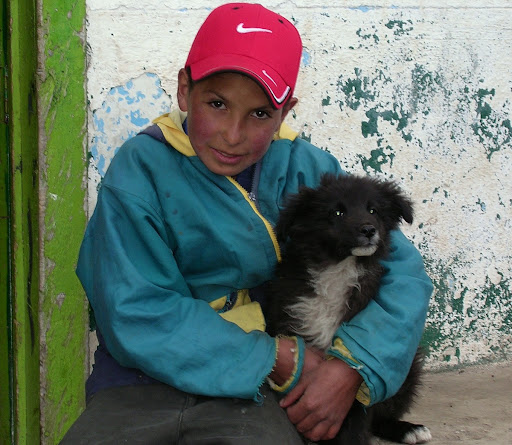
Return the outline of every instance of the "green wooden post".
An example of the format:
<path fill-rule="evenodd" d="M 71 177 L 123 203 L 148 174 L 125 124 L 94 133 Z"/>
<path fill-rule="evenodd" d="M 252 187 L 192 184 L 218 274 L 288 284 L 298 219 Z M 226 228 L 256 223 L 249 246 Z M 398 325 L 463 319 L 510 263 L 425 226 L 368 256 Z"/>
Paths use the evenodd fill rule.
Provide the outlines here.
<path fill-rule="evenodd" d="M 11 275 L 12 355 L 13 379 L 12 377 L 13 411 L 12 421 L 14 442 L 18 444 L 33 444 L 39 442 L 39 347 L 39 231 L 38 160 L 38 127 L 36 86 L 37 52 L 35 2 L 10 0 L 7 7 L 8 21 L 10 32 L 7 38 L 9 79 L 7 92 L 8 98 L 10 157 L 10 223 Z"/>
<path fill-rule="evenodd" d="M 13 407 L 12 403 L 13 397 L 11 380 L 13 375 L 10 357 L 12 347 L 11 287 L 9 230 L 10 232 L 10 176 L 8 118 L 8 109 L 7 105 L 8 91 L 7 80 L 8 82 L 7 31 L 8 24 L 6 3 L 2 2 L 0 6 L 0 438 L 12 441 L 12 431 L 11 424 L 13 417 Z"/>
<path fill-rule="evenodd" d="M 85 45 L 85 0 L 41 0 L 39 68 L 41 75 L 39 83 L 40 150 L 41 194 L 43 209 L 41 220 L 41 239 L 42 265 L 40 314 L 41 330 L 41 390 L 42 395 L 41 408 L 42 442 L 49 444 L 57 443 L 80 413 L 85 404 L 84 384 L 86 375 L 88 327 L 88 312 L 85 296 L 75 273 L 76 262 L 86 223 L 85 207 L 86 179 L 86 127 L 87 119 Z"/>

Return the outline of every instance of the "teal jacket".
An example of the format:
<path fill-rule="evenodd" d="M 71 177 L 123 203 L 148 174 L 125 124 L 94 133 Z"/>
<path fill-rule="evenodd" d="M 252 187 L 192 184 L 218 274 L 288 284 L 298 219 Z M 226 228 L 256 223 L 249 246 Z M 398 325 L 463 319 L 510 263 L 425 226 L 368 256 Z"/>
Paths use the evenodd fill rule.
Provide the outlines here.
<path fill-rule="evenodd" d="M 217 175 L 209 171 L 195 154 L 176 117 L 164 116 L 157 121 L 171 147 L 146 135 L 139 135 L 126 142 L 115 156 L 102 182 L 95 210 L 87 228 L 80 252 L 77 272 L 94 312 L 95 318 L 110 353 L 122 366 L 139 369 L 151 377 L 190 393 L 214 396 L 254 398 L 276 362 L 276 341 L 264 332 L 264 320 L 259 304 L 251 300 L 247 291 L 270 279 L 281 254 L 273 230 L 286 196 L 297 191 L 301 185 L 315 186 L 323 172 L 341 173 L 339 162 L 330 154 L 288 134 L 273 142 L 263 159 L 253 193 L 248 193 L 232 178 Z M 398 231 L 394 235 L 391 257 L 385 262 L 386 272 L 379 295 L 360 315 L 340 327 L 329 352 L 356 367 L 365 379 L 358 398 L 366 404 L 372 404 L 394 394 L 403 382 L 422 333 L 432 287 L 418 252 Z"/>

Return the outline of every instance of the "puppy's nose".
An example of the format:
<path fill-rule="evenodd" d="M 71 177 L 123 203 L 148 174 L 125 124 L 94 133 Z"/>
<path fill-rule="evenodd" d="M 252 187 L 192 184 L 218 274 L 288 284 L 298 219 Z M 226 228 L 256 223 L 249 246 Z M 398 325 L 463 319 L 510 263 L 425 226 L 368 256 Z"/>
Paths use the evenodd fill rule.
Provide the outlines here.
<path fill-rule="evenodd" d="M 373 225 L 369 224 L 365 224 L 367 225 L 363 225 L 360 229 L 360 233 L 369 239 L 371 239 L 376 233 L 376 229 Z"/>

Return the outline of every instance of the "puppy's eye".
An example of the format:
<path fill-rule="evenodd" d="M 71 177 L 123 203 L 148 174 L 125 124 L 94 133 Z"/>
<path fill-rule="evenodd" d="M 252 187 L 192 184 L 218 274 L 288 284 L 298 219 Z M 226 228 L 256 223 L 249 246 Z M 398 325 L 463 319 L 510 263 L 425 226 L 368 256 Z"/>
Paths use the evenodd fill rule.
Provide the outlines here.
<path fill-rule="evenodd" d="M 345 215 L 345 208 L 342 204 L 341 206 L 339 203 L 337 207 L 331 207 L 328 211 L 329 220 L 332 221 L 341 218 Z"/>
<path fill-rule="evenodd" d="M 372 214 L 377 214 L 377 210 L 374 208 L 372 207 L 368 209 L 369 213 Z"/>

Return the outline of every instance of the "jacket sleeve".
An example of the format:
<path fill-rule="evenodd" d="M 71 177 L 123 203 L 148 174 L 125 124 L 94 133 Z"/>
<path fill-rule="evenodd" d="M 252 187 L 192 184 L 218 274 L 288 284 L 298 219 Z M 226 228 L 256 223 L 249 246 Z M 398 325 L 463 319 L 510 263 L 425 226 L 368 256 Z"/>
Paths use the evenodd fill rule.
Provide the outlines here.
<path fill-rule="evenodd" d="M 79 257 L 77 272 L 94 311 L 96 321 L 110 353 L 123 366 L 140 369 L 148 375 L 184 391 L 202 395 L 253 398 L 258 394 L 259 387 L 271 370 L 275 360 L 275 341 L 266 334 L 258 331 L 247 333 L 236 325 L 224 320 L 205 301 L 194 298 L 178 268 L 173 255 L 173 241 L 158 210 L 140 198 L 113 186 L 104 184 L 100 189 L 97 205 L 83 241 Z"/>
<path fill-rule="evenodd" d="M 400 231 L 393 231 L 390 256 L 382 263 L 385 270 L 378 295 L 367 307 L 348 322 L 343 324 L 337 331 L 331 348 L 328 353 L 345 361 L 358 370 L 364 380 L 357 398 L 365 405 L 372 405 L 393 396 L 404 382 L 421 339 L 427 314 L 429 301 L 433 288 L 431 281 L 425 272 L 422 258 L 416 249 Z"/>

